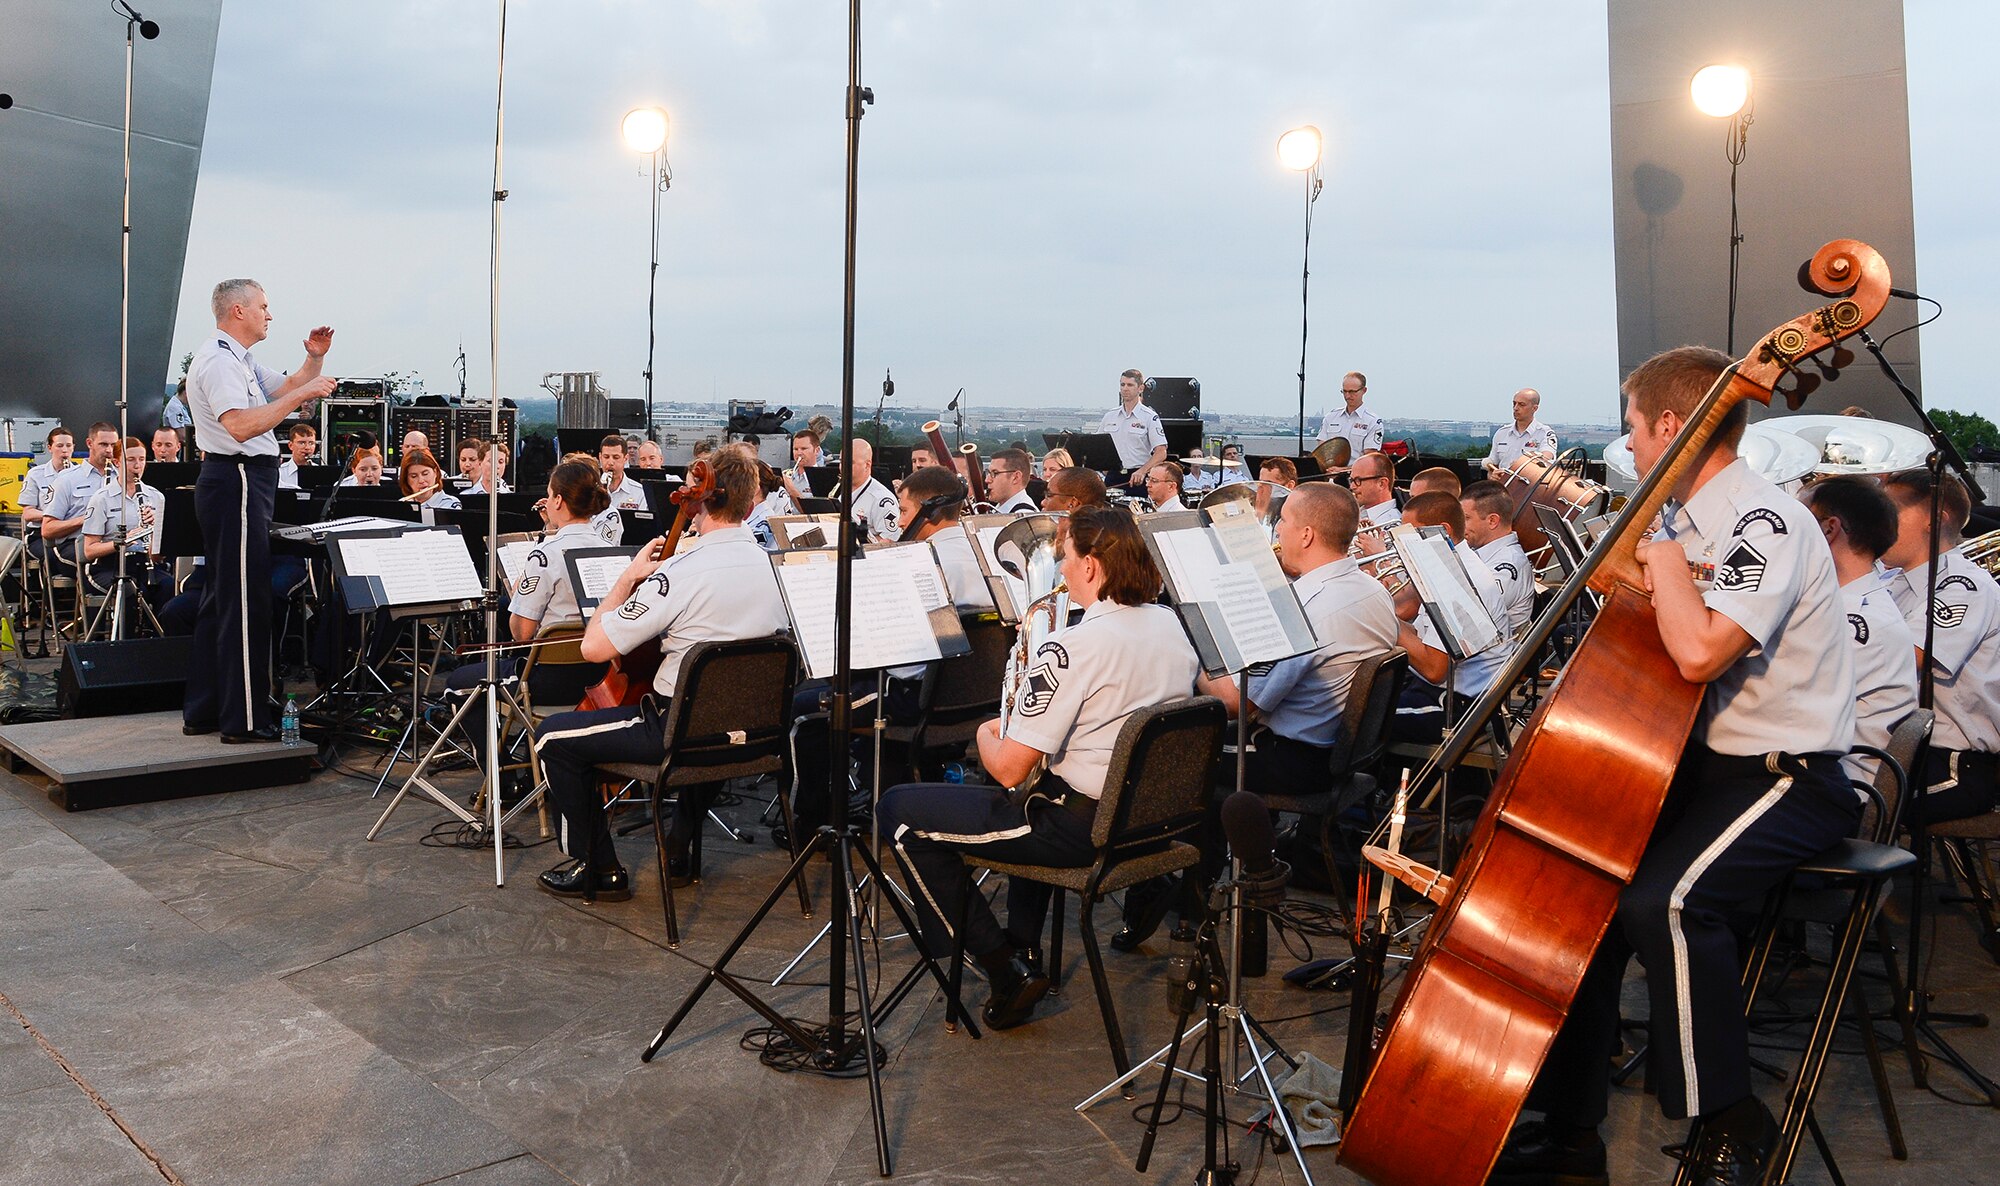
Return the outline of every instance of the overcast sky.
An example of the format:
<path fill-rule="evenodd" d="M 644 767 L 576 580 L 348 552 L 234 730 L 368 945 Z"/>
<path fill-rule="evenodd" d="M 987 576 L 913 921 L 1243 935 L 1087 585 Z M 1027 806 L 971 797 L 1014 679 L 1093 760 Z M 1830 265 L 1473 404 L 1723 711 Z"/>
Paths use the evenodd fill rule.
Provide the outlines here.
<path fill-rule="evenodd" d="M 1207 407 L 1277 414 L 1296 407 L 1304 182 L 1275 161 L 1278 134 L 1308 121 L 1327 132 L 1326 182 L 1314 219 L 1309 415 L 1333 397 L 1342 370 L 1366 370 L 1376 408 L 1414 417 L 1501 419 L 1515 387 L 1541 387 L 1548 419 L 1611 422 L 1617 376 L 1604 0 L 1453 0 L 1429 5 L 1129 0 L 1083 4 L 873 0 L 864 6 L 864 81 L 879 97 L 862 126 L 856 384 L 868 404 L 893 367 L 899 407 L 939 409 L 961 385 L 974 405 L 1108 403 L 1121 368 L 1201 378 Z M 628 108 L 657 102 L 673 115 L 659 272 L 657 398 L 825 402 L 839 397 L 846 6 L 831 0 L 515 0 L 508 15 L 499 374 L 502 395 L 535 395 L 545 371 L 600 370 L 614 395 L 643 394 L 648 193 L 644 159 L 622 147 L 617 125 Z M 249 3 L 225 4 L 174 357 L 200 342 L 214 280 L 246 273 L 266 282 L 277 319 L 264 361 L 289 367 L 307 327 L 335 324 L 338 373 L 416 372 L 442 392 L 463 340 L 474 394 L 487 391 L 488 208 L 493 156 L 497 4 L 446 0 Z M 1919 272 L 1954 315 L 1924 333 L 1924 376 L 1934 404 L 1993 411 L 1981 352 L 1991 335 L 1963 310 L 1995 310 L 1990 209 L 2000 182 L 1991 150 L 1992 69 L 1979 59 L 2000 39 L 2000 6 L 1977 0 L 1910 0 L 1907 16 Z"/>

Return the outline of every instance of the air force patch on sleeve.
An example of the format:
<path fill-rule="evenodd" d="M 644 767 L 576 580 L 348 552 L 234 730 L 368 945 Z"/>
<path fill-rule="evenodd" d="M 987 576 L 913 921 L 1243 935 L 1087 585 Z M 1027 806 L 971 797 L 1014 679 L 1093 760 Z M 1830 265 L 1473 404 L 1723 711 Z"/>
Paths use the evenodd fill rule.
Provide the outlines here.
<path fill-rule="evenodd" d="M 1018 707 L 1020 714 L 1029 717 L 1039 716 L 1047 711 L 1060 687 L 1061 673 L 1067 670 L 1069 663 L 1066 651 L 1060 644 L 1050 642 L 1044 644 L 1037 653 L 1035 665 L 1029 670 Z"/>
<path fill-rule="evenodd" d="M 527 561 L 528 566 L 547 567 L 549 562 L 545 552 L 541 549 L 535 549 L 528 554 Z"/>
<path fill-rule="evenodd" d="M 637 598 L 633 598 L 622 605 L 618 611 L 620 617 L 629 621 L 636 621 L 642 618 L 646 613 L 648 608 L 644 601 Z"/>
<path fill-rule="evenodd" d="M 1966 618 L 1970 608 L 1970 604 L 1954 604 L 1939 598 L 1933 602 L 1932 617 L 1937 626 L 1944 628 L 1951 628 L 1960 625 Z"/>
<path fill-rule="evenodd" d="M 663 571 L 657 571 L 646 579 L 657 587 L 657 596 L 663 600 L 668 596 L 670 585 L 669 576 Z"/>
<path fill-rule="evenodd" d="M 1747 540 L 1739 539 L 1735 547 L 1715 569 L 1714 587 L 1722 590 L 1746 592 L 1753 592 L 1759 588 L 1767 566 L 1766 557 Z"/>
<path fill-rule="evenodd" d="M 1760 507 L 1752 510 L 1740 518 L 1730 534 L 1740 537 L 1745 535 L 1751 525 L 1760 522 L 1764 522 L 1770 525 L 1772 534 L 1783 535 L 1789 532 L 1780 514 L 1769 508 Z"/>
<path fill-rule="evenodd" d="M 1520 570 L 1512 563 L 1507 561 L 1499 561 L 1492 566 L 1497 573 L 1503 573 L 1511 581 L 1518 582 L 1521 578 Z"/>
<path fill-rule="evenodd" d="M 1846 615 L 1848 621 L 1852 628 L 1856 643 L 1860 645 L 1866 645 L 1870 637 L 1870 632 L 1866 620 L 1860 615 L 1851 613 Z"/>
<path fill-rule="evenodd" d="M 538 586 L 541 579 L 539 575 L 531 575 L 521 579 L 516 590 L 516 596 L 526 596 L 532 594 Z"/>

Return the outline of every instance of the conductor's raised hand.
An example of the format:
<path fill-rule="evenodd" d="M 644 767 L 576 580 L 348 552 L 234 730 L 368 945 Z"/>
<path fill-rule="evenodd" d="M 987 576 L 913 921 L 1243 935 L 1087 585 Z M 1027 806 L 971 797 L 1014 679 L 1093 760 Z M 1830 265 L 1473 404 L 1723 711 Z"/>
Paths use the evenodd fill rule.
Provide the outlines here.
<path fill-rule="evenodd" d="M 316 359 L 323 357 L 330 349 L 335 330 L 327 326 L 320 326 L 311 331 L 304 343 L 308 356 Z"/>

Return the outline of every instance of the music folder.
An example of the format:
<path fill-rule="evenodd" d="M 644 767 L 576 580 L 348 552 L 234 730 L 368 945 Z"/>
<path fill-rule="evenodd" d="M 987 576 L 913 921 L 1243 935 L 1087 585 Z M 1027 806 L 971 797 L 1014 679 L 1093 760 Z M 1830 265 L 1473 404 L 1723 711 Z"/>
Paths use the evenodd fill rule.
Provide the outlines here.
<path fill-rule="evenodd" d="M 483 599 L 484 587 L 462 536 L 455 527 L 409 527 L 384 530 L 356 530 L 326 535 L 326 543 L 340 589 L 351 612 L 371 612 L 378 609 L 413 611 L 408 615 L 449 611 Z"/>
<path fill-rule="evenodd" d="M 880 670 L 969 654 L 971 648 L 932 549 L 926 543 L 880 545 L 865 551 L 852 564 L 850 658 L 852 670 Z M 796 640 L 810 678 L 832 678 L 838 662 L 838 638 L 836 626 L 837 550 L 829 548 L 774 553 L 770 556 Z"/>
<path fill-rule="evenodd" d="M 1315 650 L 1319 644 L 1289 579 L 1278 565 L 1269 538 L 1252 503 L 1242 499 L 1192 511 L 1141 516 L 1138 521 L 1149 551 L 1161 571 L 1205 672 L 1215 678 Z"/>
<path fill-rule="evenodd" d="M 571 548 L 564 553 L 564 561 L 571 589 L 578 604 L 581 616 L 588 621 L 621 574 L 631 563 L 638 550 L 637 546 L 623 547 L 605 547 Z"/>

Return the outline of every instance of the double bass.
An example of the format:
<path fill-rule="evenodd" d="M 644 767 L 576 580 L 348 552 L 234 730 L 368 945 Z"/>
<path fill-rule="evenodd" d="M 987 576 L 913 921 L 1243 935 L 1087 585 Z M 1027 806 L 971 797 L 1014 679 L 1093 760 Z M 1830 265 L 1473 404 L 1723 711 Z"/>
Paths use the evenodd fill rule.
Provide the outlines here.
<path fill-rule="evenodd" d="M 600 681 L 587 689 L 577 707 L 581 711 L 633 706 L 639 704 L 651 687 L 662 656 L 656 639 L 635 649 L 632 653 L 614 658 Z M 661 560 L 671 557 L 689 526 L 694 513 L 715 489 L 713 472 L 705 460 L 696 459 L 690 465 L 683 482 L 670 496 L 677 509 L 673 524 L 663 538 Z"/>
<path fill-rule="evenodd" d="M 1705 687 L 1684 680 L 1663 646 L 1636 552 L 1641 538 L 1730 411 L 1749 398 L 1766 404 L 1788 376 L 1793 410 L 1821 377 L 1799 369 L 1808 360 L 1823 374 L 1852 360 L 1837 343 L 1864 330 L 1889 296 L 1889 269 L 1875 249 L 1852 239 L 1824 245 L 1801 271 L 1801 284 L 1834 300 L 1774 329 L 1721 375 L 1666 454 L 1431 765 L 1420 782 L 1459 759 L 1586 583 L 1602 596 L 1601 612 L 1516 743 L 1429 927 L 1343 1136 L 1339 1161 L 1381 1186 L 1478 1186 L 1491 1170 L 1645 848 L 1701 706 Z M 1816 356 L 1832 348 L 1830 365 Z"/>

